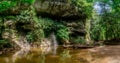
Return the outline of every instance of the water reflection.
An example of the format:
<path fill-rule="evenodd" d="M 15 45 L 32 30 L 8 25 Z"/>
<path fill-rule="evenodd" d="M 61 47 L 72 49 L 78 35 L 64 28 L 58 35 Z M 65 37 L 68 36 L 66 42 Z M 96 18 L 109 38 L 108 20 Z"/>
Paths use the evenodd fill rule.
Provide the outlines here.
<path fill-rule="evenodd" d="M 16 52 L 15 54 L 5 55 L 1 55 L 0 58 L 0 63 L 120 63 L 120 54 L 119 54 L 115 53 L 117 52 L 119 53 L 120 51 L 120 46 L 118 47 L 113 47 L 93 48 L 94 49 L 92 50 L 97 49 L 97 52 L 93 51 L 89 49 L 66 49 L 59 47 L 56 49 L 53 48 L 55 47 L 48 48 L 50 47 L 46 47 L 45 49 L 45 47 L 40 49 L 39 51 L 39 49 L 32 51 L 34 50 L 27 51 L 23 49 L 20 49 L 22 50 Z"/>
<path fill-rule="evenodd" d="M 69 59 L 73 60 L 71 58 L 70 51 L 69 50 L 64 50 L 60 55 L 59 63 L 67 63 L 66 59 L 67 61 L 68 59 L 71 60 Z"/>
<path fill-rule="evenodd" d="M 109 56 L 111 57 L 105 57 L 94 60 L 89 63 L 120 63 L 120 56 L 111 56 L 113 57 Z"/>
<path fill-rule="evenodd" d="M 26 49 L 22 49 L 18 51 L 14 54 L 13 54 L 12 58 L 12 62 L 15 63 L 17 59 L 20 59 L 24 57 L 28 57 L 27 56 L 30 50 Z"/>

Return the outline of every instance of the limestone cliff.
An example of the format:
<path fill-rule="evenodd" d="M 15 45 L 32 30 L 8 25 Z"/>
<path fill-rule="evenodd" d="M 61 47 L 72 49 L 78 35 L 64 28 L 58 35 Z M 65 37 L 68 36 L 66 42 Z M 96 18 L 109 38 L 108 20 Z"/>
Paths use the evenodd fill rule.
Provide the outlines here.
<path fill-rule="evenodd" d="M 12 28 L 8 25 L 11 23 L 5 25 L 9 27 L 8 28 L 16 30 L 18 32 L 20 32 L 25 35 L 29 38 L 29 41 L 40 41 L 37 39 L 41 38 L 42 34 L 44 34 L 49 35 L 51 32 L 55 32 L 56 35 L 58 31 L 61 33 L 59 37 L 63 37 L 63 39 L 60 39 L 61 43 L 62 41 L 66 43 L 68 42 L 75 43 L 85 43 L 85 39 L 86 33 L 87 31 L 85 27 L 86 25 L 86 20 L 88 17 L 86 11 L 87 6 L 90 6 L 85 4 L 87 2 L 85 1 L 78 1 L 78 4 L 77 1 L 73 2 L 72 0 L 43 0 L 45 1 L 40 0 L 36 0 L 34 4 L 32 5 L 28 5 L 24 4 L 24 5 L 19 4 L 19 5 L 8 9 L 4 11 L 0 12 L 0 16 L 4 15 L 5 16 L 13 16 L 15 17 L 12 22 L 15 24 L 11 26 L 13 27 Z M 53 22 L 51 26 L 51 22 L 47 21 L 47 20 L 43 20 L 46 26 L 40 22 L 41 19 L 45 19 L 43 18 L 50 18 L 52 21 Z M 64 37 L 64 32 L 67 36 L 67 40 L 66 37 L 65 35 Z M 4 24 L 6 23 L 4 19 Z M 48 32 L 43 32 L 47 30 Z M 11 20 L 11 18 L 7 19 L 10 20 Z M 47 22 L 49 24 L 46 24 Z M 63 26 L 64 29 L 62 29 Z M 67 29 L 67 31 L 66 31 L 66 27 Z M 65 33 L 67 32 L 68 32 L 69 33 Z M 48 33 L 49 31 L 50 33 Z M 59 38 L 57 39 L 59 40 Z M 32 9 L 33 8 L 35 9 Z M 62 27 L 61 26 L 62 24 Z M 28 34 L 30 35 L 27 35 Z M 46 23 L 45 22 L 46 21 Z"/>

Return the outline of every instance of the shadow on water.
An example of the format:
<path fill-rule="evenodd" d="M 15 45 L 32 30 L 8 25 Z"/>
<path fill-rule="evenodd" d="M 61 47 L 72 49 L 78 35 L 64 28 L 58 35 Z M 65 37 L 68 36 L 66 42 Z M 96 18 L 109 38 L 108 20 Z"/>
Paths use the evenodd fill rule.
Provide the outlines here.
<path fill-rule="evenodd" d="M 0 58 L 0 63 L 120 63 L 120 46 L 106 46 L 102 47 L 98 47 L 89 49 L 65 49 L 61 47 L 56 48 L 52 47 L 44 47 L 40 49 L 38 48 L 35 50 L 27 50 L 21 49 L 21 50 L 16 52 L 16 53 L 5 55 L 1 55 Z"/>

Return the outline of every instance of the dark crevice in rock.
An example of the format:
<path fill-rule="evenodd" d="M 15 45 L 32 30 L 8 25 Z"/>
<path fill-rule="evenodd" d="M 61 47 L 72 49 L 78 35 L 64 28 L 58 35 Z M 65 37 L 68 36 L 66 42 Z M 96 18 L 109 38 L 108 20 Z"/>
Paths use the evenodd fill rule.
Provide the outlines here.
<path fill-rule="evenodd" d="M 20 32 L 22 33 L 23 31 L 25 35 L 26 34 L 32 30 L 28 28 L 24 28 L 28 25 L 30 25 L 29 21 L 28 23 L 17 22 L 19 23 L 16 23 L 16 29 Z"/>
<path fill-rule="evenodd" d="M 54 20 L 69 20 L 70 21 L 77 20 L 81 19 L 81 18 L 77 16 L 77 15 L 72 16 L 62 17 L 58 15 L 52 15 L 48 13 L 41 13 L 37 15 L 40 16 L 44 18 L 50 18 Z M 82 20 L 83 19 L 85 18 L 82 18 Z"/>
<path fill-rule="evenodd" d="M 120 45 L 120 38 L 117 38 L 113 39 L 104 41 L 104 44 L 109 45 Z"/>

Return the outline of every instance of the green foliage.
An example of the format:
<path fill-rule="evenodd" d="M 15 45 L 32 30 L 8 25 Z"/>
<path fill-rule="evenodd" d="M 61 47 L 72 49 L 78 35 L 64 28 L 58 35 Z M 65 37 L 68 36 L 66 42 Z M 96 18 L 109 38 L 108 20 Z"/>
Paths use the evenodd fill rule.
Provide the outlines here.
<path fill-rule="evenodd" d="M 43 31 L 43 28 L 41 27 L 41 23 L 40 24 L 38 18 L 36 17 L 36 14 L 34 8 L 31 5 L 29 9 L 21 12 L 21 14 L 19 16 L 17 16 L 17 20 L 19 24 L 19 22 L 22 22 L 24 26 L 26 22 L 26 25 L 30 25 L 31 26 L 30 28 L 28 27 L 26 29 L 28 28 L 28 29 L 31 29 L 32 30 L 27 33 L 26 37 L 28 41 L 33 42 L 33 41 L 38 41 L 39 42 L 41 41 L 41 39 L 43 39 L 44 38 L 44 31 Z M 29 24 L 27 24 L 28 22 Z M 25 27 L 24 28 L 25 28 Z"/>
<path fill-rule="evenodd" d="M 35 36 L 35 40 L 39 41 L 39 42 L 45 37 L 44 32 L 44 31 L 41 24 L 40 25 L 39 20 L 37 16 L 36 17 L 35 8 L 34 10 L 33 6 L 30 7 L 30 13 L 31 11 L 30 17 L 32 18 L 33 22 L 31 22 L 35 24 L 31 24 L 35 26 L 33 26 L 34 28 L 34 30 L 32 31 Z"/>
<path fill-rule="evenodd" d="M 69 29 L 67 27 L 63 26 L 62 26 L 57 30 L 57 34 L 58 38 L 62 39 L 63 40 L 69 40 Z"/>
<path fill-rule="evenodd" d="M 56 26 L 56 22 L 49 18 L 39 18 L 39 23 L 44 30 L 46 31 L 50 31 L 55 28 L 56 28 L 55 24 Z"/>
<path fill-rule="evenodd" d="M 85 41 L 85 39 L 83 38 L 79 38 L 79 40 L 78 38 L 76 42 L 80 43 L 81 44 L 86 44 Z"/>
<path fill-rule="evenodd" d="M 104 13 L 100 15 L 94 15 L 94 23 L 92 27 L 91 34 L 92 39 L 97 40 L 108 40 L 120 38 L 120 25 L 119 27 L 120 23 L 120 15 L 119 17 L 120 11 L 119 13 L 120 9 L 118 11 L 118 7 L 115 6 L 120 4 L 120 1 L 116 0 L 115 1 L 113 0 L 110 2 L 107 0 L 103 0 L 101 1 L 96 1 L 99 2 L 109 5 L 111 11 L 106 10 L 104 7 L 106 5 L 102 5 L 100 6 L 104 8 L 102 9 L 106 11 L 102 12 Z"/>
<path fill-rule="evenodd" d="M 70 41 L 71 39 L 72 43 L 79 44 L 85 44 L 85 39 L 82 37 L 78 37 L 80 36 L 76 37 L 72 36 L 74 37 L 70 37 Z"/>
<path fill-rule="evenodd" d="M 6 40 L 0 40 L 0 49 L 4 48 L 9 47 L 11 46 L 9 42 Z"/>
<path fill-rule="evenodd" d="M 36 1 L 34 0 L 21 0 L 21 3 L 25 4 L 29 4 L 30 5 L 34 3 Z"/>
<path fill-rule="evenodd" d="M 50 33 L 55 32 L 58 38 L 62 40 L 69 40 L 69 32 L 68 28 L 61 23 L 53 20 L 49 18 L 39 18 L 39 24 L 40 24 L 42 29 L 44 30 L 45 36 L 49 36 Z M 48 32 L 49 32 L 49 33 L 48 34 Z"/>
<path fill-rule="evenodd" d="M 16 4 L 16 2 L 7 1 L 3 1 L 1 2 L 0 3 L 0 12 L 10 9 L 10 8 L 15 6 Z"/>
<path fill-rule="evenodd" d="M 44 33 L 43 29 L 36 29 L 38 30 L 34 30 L 33 32 L 35 35 L 35 40 L 39 41 L 40 43 L 41 41 L 45 36 L 44 37 Z"/>
<path fill-rule="evenodd" d="M 5 40 L 0 40 L 0 44 L 4 44 L 9 43 Z"/>
<path fill-rule="evenodd" d="M 33 17 L 32 19 L 33 16 L 32 16 L 30 11 L 28 10 L 24 10 L 26 11 L 22 11 L 20 15 L 17 16 L 17 21 L 24 22 L 28 22 L 33 21 Z"/>
<path fill-rule="evenodd" d="M 2 47 L 4 46 L 2 45 L 6 43 L 2 40 L 0 40 L 0 49 L 4 48 Z"/>
<path fill-rule="evenodd" d="M 22 5 L 26 5 L 27 6 L 31 5 L 36 1 L 34 0 L 5 0 L 4 2 L 4 0 L 0 2 L 0 12 L 5 11 L 17 6 L 18 7 L 20 7 Z"/>
<path fill-rule="evenodd" d="M 29 32 L 26 36 L 26 38 L 28 42 L 32 42 L 35 41 L 35 35 L 34 34 Z"/>
<path fill-rule="evenodd" d="M 3 23 L 3 19 L 4 18 L 0 17 L 0 40 L 2 37 L 3 27 L 4 27 Z"/>
<path fill-rule="evenodd" d="M 4 16 L 2 17 L 6 20 L 15 20 L 16 18 L 16 16 L 8 15 L 10 16 Z"/>
<path fill-rule="evenodd" d="M 119 3 L 120 5 L 120 0 L 110 0 L 112 1 L 108 0 L 93 0 L 93 2 L 101 2 L 107 4 L 112 8 L 112 12 L 120 12 L 119 5 L 120 7 Z"/>
<path fill-rule="evenodd" d="M 71 0 L 72 4 L 76 6 L 77 7 L 79 12 L 81 13 L 79 14 L 85 16 L 85 18 L 91 17 L 92 13 L 92 9 L 94 9 L 92 7 L 93 3 L 91 1 L 87 0 Z"/>
<path fill-rule="evenodd" d="M 60 39 L 65 40 L 69 40 L 69 31 L 67 27 L 66 27 L 61 23 L 53 20 L 49 18 L 39 18 L 39 24 L 40 24 L 42 29 L 44 29 L 45 35 L 46 36 L 50 36 L 48 35 L 52 32 L 56 32 L 57 37 Z M 48 32 L 49 32 L 49 33 L 48 34 Z"/>
<path fill-rule="evenodd" d="M 0 36 L 2 31 L 3 30 L 1 30 L 3 25 L 1 16 L 0 18 Z"/>

